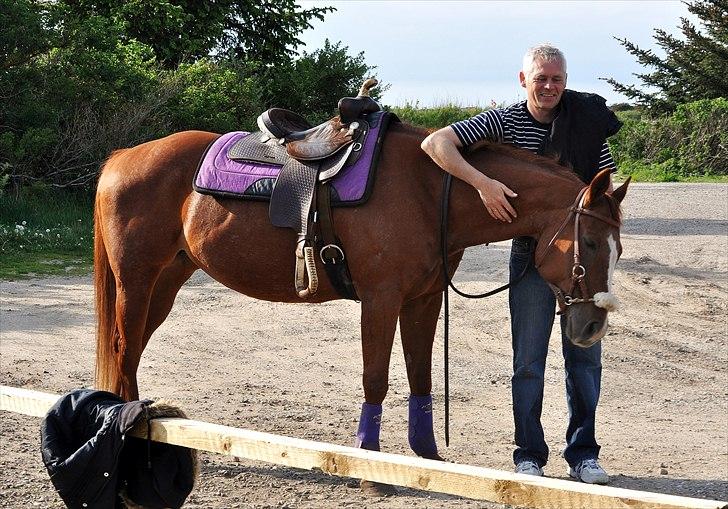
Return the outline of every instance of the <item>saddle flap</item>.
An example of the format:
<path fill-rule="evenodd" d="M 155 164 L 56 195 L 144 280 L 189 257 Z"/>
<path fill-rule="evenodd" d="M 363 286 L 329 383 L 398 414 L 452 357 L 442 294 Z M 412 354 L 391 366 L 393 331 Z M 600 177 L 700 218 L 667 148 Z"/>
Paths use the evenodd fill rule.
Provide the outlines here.
<path fill-rule="evenodd" d="M 301 235 L 305 235 L 307 231 L 309 214 L 315 190 L 319 166 L 319 162 L 304 162 L 293 159 L 289 159 L 280 171 L 270 197 L 269 212 L 271 222 L 274 226 L 292 228 Z"/>

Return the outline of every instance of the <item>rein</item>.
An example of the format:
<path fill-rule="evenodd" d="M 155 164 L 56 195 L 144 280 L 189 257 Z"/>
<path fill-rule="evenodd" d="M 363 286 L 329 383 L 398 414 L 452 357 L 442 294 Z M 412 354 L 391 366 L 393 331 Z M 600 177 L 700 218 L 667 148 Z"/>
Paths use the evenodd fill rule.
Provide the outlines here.
<path fill-rule="evenodd" d="M 584 279 L 586 275 L 586 269 L 581 263 L 580 252 L 579 229 L 581 215 L 588 215 L 618 228 L 622 227 L 620 222 L 584 208 L 583 204 L 588 186 L 581 189 L 559 228 L 548 244 L 536 258 L 535 265 L 537 269 L 542 264 L 548 251 L 553 247 L 554 243 L 574 217 L 574 247 L 573 264 L 571 274 L 572 287 L 569 293 L 565 294 L 558 286 L 549 283 L 558 301 L 561 313 L 570 305 L 580 303 L 595 302 L 594 296 L 588 297 L 590 295 Z M 528 263 L 520 274 L 510 282 L 495 289 L 479 294 L 468 294 L 455 287 L 449 275 L 448 268 L 447 243 L 447 234 L 449 199 L 452 180 L 452 175 L 446 172 L 444 177 L 441 204 L 440 224 L 441 236 L 441 250 L 444 284 L 443 290 L 444 320 L 443 334 L 444 346 L 444 371 L 445 443 L 449 447 L 449 294 L 448 289 L 452 288 L 455 293 L 466 298 L 483 298 L 491 296 L 507 289 L 520 281 L 528 270 Z M 582 298 L 576 298 L 572 296 L 578 285 Z"/>
<path fill-rule="evenodd" d="M 489 297 L 505 290 L 517 283 L 523 278 L 528 269 L 528 263 L 518 276 L 508 283 L 492 290 L 479 294 L 469 294 L 460 290 L 453 284 L 448 271 L 447 236 L 448 214 L 450 190 L 453 176 L 445 171 L 441 204 L 440 228 L 441 232 L 441 252 L 444 281 L 443 293 L 444 319 L 443 335 L 444 339 L 444 378 L 445 438 L 446 446 L 449 446 L 449 358 L 448 354 L 449 348 L 449 295 L 448 288 L 452 288 L 454 292 L 463 297 L 474 299 Z"/>

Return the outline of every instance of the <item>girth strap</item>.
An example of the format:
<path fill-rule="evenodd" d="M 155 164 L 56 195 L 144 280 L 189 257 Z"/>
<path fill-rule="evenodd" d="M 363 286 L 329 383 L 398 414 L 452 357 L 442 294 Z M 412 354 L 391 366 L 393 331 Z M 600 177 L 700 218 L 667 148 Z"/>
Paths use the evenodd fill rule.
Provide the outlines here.
<path fill-rule="evenodd" d="M 317 216 L 320 234 L 317 238 L 317 247 L 320 257 L 330 281 L 338 293 L 344 298 L 359 301 L 347 263 L 345 254 L 340 241 L 335 235 L 333 221 L 331 213 L 331 194 L 330 183 L 321 183 L 317 193 Z"/>

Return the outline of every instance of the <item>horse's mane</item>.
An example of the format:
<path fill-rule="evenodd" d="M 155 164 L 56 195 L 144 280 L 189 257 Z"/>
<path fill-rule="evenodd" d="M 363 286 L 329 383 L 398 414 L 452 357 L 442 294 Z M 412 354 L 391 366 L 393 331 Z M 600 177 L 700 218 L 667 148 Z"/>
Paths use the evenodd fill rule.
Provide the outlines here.
<path fill-rule="evenodd" d="M 565 166 L 559 162 L 559 154 L 547 155 L 538 155 L 526 149 L 503 143 L 498 143 L 490 141 L 481 141 L 468 148 L 467 153 L 472 154 L 483 150 L 487 150 L 529 164 L 534 165 L 541 169 L 545 170 L 556 175 L 573 181 L 578 180 L 578 176 L 574 172 L 569 166 Z"/>
<path fill-rule="evenodd" d="M 559 161 L 559 154 L 547 156 L 535 154 L 531 151 L 508 144 L 485 141 L 481 141 L 467 148 L 465 154 L 471 154 L 486 150 L 526 163 L 548 173 L 573 182 L 579 182 L 583 185 L 577 175 L 570 166 L 564 166 Z M 425 137 L 437 129 L 425 128 L 406 123 L 395 122 L 390 126 L 407 134 L 411 134 L 420 137 Z M 614 219 L 621 222 L 621 208 L 609 194 L 605 194 Z"/>
<path fill-rule="evenodd" d="M 465 154 L 472 154 L 483 150 L 487 150 L 493 152 L 533 165 L 573 181 L 578 178 L 571 169 L 560 164 L 558 154 L 551 156 L 544 156 L 535 154 L 528 150 L 508 144 L 485 141 L 481 141 L 467 148 Z M 395 122 L 390 125 L 390 129 L 394 128 L 409 134 L 425 137 L 437 129 L 425 128 L 406 123 Z"/>

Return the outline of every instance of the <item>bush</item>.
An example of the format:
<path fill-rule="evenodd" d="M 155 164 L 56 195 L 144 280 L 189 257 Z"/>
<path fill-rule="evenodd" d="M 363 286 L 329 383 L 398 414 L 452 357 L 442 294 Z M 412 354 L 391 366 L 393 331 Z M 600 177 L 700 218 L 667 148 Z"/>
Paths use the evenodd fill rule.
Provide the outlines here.
<path fill-rule="evenodd" d="M 322 48 L 310 53 L 305 52 L 298 58 L 290 62 L 272 67 L 260 74 L 261 85 L 265 104 L 270 107 L 283 107 L 303 114 L 310 122 L 317 123 L 327 120 L 336 114 L 338 99 L 349 96 L 356 96 L 362 84 L 367 78 L 374 77 L 375 66 L 366 65 L 363 52 L 351 57 L 346 46 L 342 46 L 341 42 L 333 43 L 326 39 Z M 388 85 L 381 83 L 371 91 L 371 96 L 376 100 L 388 89 Z"/>
<path fill-rule="evenodd" d="M 258 84 L 253 74 L 254 66 L 242 63 L 236 66 L 229 64 L 214 62 L 208 59 L 203 59 L 191 64 L 183 64 L 171 75 L 169 88 L 174 90 L 165 108 L 169 116 L 171 130 L 175 131 L 180 130 L 197 129 L 223 133 L 239 129 L 256 130 L 256 118 L 264 109 L 260 96 Z"/>
<path fill-rule="evenodd" d="M 425 108 L 420 108 L 418 103 L 412 104 L 408 102 L 404 106 L 391 108 L 392 112 L 396 113 L 400 120 L 421 127 L 437 129 L 451 124 L 455 122 L 469 118 L 481 112 L 488 108 L 476 106 L 464 108 L 454 104 L 445 104 L 437 107 Z"/>
<path fill-rule="evenodd" d="M 632 175 L 639 179 L 671 181 L 689 177 L 706 176 L 728 176 L 728 98 L 717 99 L 706 99 L 680 105 L 673 114 L 655 119 L 634 115 L 634 112 L 618 113 L 624 124 L 620 132 L 609 140 L 611 149 L 621 173 Z"/>

